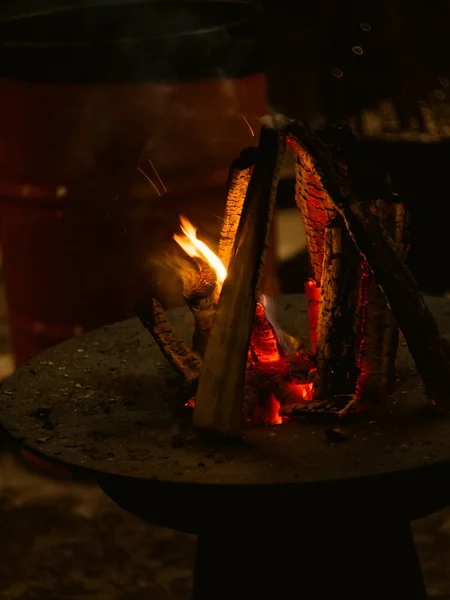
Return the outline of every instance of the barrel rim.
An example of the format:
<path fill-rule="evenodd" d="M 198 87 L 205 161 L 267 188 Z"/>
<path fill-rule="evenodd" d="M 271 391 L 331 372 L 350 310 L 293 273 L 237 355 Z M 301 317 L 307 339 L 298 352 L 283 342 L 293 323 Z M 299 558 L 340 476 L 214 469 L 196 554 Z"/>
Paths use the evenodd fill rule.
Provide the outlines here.
<path fill-rule="evenodd" d="M 162 33 L 158 35 L 117 37 L 109 39 L 95 40 L 81 39 L 66 42 L 62 40 L 56 42 L 44 41 L 16 41 L 3 37 L 0 41 L 0 47 L 9 48 L 31 49 L 48 48 L 79 48 L 97 46 L 114 46 L 122 43 L 133 44 L 157 42 L 163 40 L 173 40 L 195 36 L 203 36 L 241 27 L 253 21 L 262 14 L 262 7 L 251 0 L 128 0 L 125 4 L 124 0 L 108 0 L 99 4 L 91 1 L 82 5 L 67 5 L 17 14 L 8 16 L 0 19 L 0 27 L 4 27 L 7 34 L 6 26 L 43 17 L 67 14 L 68 18 L 73 14 L 93 9 L 108 9 L 119 7 L 145 5 L 158 5 L 167 9 L 170 4 L 192 6 L 198 5 L 212 7 L 236 5 L 243 7 L 248 12 L 235 20 L 195 29 L 187 29 L 170 33 Z"/>

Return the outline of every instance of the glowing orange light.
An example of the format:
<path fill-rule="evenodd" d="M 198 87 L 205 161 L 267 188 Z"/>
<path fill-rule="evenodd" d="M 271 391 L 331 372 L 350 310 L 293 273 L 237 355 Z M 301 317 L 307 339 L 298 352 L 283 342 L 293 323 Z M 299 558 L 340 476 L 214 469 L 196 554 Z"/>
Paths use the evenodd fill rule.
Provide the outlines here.
<path fill-rule="evenodd" d="M 280 424 L 283 422 L 282 418 L 279 413 L 280 408 L 280 404 L 276 397 L 272 394 L 269 399 L 268 404 L 268 410 L 269 412 L 267 422 L 273 424 Z"/>
<path fill-rule="evenodd" d="M 247 126 L 253 138 L 254 136 L 255 138 L 255 134 L 253 129 L 248 120 L 245 116 L 242 115 L 242 118 Z"/>
<path fill-rule="evenodd" d="M 148 161 L 160 183 L 165 192 L 167 193 L 167 189 L 159 174 L 150 158 L 148 158 Z"/>
<path fill-rule="evenodd" d="M 314 382 L 303 382 L 299 383 L 293 382 L 289 382 L 287 386 L 292 394 L 296 396 L 301 400 L 306 401 L 310 401 L 313 399 L 314 389 Z"/>
<path fill-rule="evenodd" d="M 218 257 L 205 243 L 198 239 L 196 234 L 197 230 L 187 218 L 181 215 L 180 216 L 180 225 L 183 235 L 178 234 L 174 234 L 173 238 L 188 255 L 194 258 L 200 258 L 206 262 L 210 267 L 214 269 L 217 275 L 218 284 L 222 284 L 227 275 L 226 269 L 222 262 Z"/>
<path fill-rule="evenodd" d="M 161 193 L 155 184 L 145 172 L 139 167 L 137 167 L 138 169 L 141 173 L 147 180 L 152 186 L 155 190 L 160 197 L 161 195 Z"/>

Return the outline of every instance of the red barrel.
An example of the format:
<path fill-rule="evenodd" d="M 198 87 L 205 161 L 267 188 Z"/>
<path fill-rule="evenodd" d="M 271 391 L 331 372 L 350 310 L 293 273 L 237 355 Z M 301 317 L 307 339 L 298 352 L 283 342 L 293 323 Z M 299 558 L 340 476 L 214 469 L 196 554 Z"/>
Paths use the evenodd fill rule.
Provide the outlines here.
<path fill-rule="evenodd" d="M 261 72 L 258 11 L 248 0 L 173 0 L 140 0 L 131 3 L 112 1 L 94 5 L 64 4 L 51 10 L 37 10 L 0 20 L 0 213 L 4 276 L 13 349 L 18 364 L 74 334 L 131 316 L 137 298 L 148 289 L 155 294 L 171 284 L 168 275 L 163 282 L 157 267 L 171 242 L 180 211 L 188 215 L 213 242 L 222 216 L 228 167 L 244 146 L 253 142 L 250 122 L 264 113 L 264 76 L 252 74 Z"/>
<path fill-rule="evenodd" d="M 168 87 L 156 84 L 110 85 L 70 85 L 29 83 L 0 80 L 0 191 L 4 277 L 14 355 L 18 364 L 59 342 L 83 331 L 131 316 L 136 299 L 145 287 L 167 299 L 178 285 L 172 274 L 159 270 L 160 260 L 170 246 L 180 212 L 185 213 L 213 245 L 220 227 L 229 165 L 242 148 L 253 143 L 250 123 L 257 130 L 257 117 L 264 114 L 264 77 L 257 75 L 244 78 L 204 81 Z"/>

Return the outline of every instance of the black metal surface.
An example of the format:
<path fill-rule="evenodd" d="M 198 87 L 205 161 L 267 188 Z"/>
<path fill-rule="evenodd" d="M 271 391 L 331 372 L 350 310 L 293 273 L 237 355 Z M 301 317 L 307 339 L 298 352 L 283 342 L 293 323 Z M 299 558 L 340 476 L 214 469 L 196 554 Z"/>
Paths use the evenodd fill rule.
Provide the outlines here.
<path fill-rule="evenodd" d="M 217 506 L 233 519 L 241 513 L 241 502 L 250 504 L 263 514 L 266 506 L 258 504 L 262 493 L 266 502 L 280 506 L 291 503 L 308 511 L 333 497 L 333 507 L 346 506 L 350 494 L 357 506 L 373 506 L 379 512 L 397 511 L 414 518 L 446 505 L 448 497 L 447 480 L 450 470 L 450 419 L 445 415 L 430 415 L 422 410 L 425 403 L 420 383 L 406 348 L 402 345 L 399 357 L 400 382 L 385 414 L 366 415 L 364 420 L 348 426 L 349 439 L 343 444 L 330 444 L 325 433 L 326 424 L 289 422 L 277 427 L 245 427 L 240 443 L 225 445 L 215 439 L 200 437 L 192 430 L 190 409 L 184 408 L 182 395 L 175 393 L 176 380 L 150 337 L 137 321 L 127 321 L 96 331 L 53 348 L 17 371 L 5 384 L 0 395 L 0 422 L 24 446 L 41 455 L 97 480 L 118 503 L 129 508 L 130 496 L 136 505 L 134 512 L 156 522 L 187 531 L 197 531 L 209 522 L 203 506 Z M 306 334 L 306 308 L 303 296 L 280 297 L 279 322 L 295 333 Z M 191 322 L 186 309 L 171 311 L 171 317 L 180 334 L 188 341 L 191 331 Z M 430 304 L 444 331 L 449 331 L 449 301 L 433 299 Z"/>
<path fill-rule="evenodd" d="M 26 10 L 21 13 L 5 16 L 0 21 L 0 76 L 29 81 L 64 83 L 104 83 L 173 82 L 209 77 L 237 77 L 261 71 L 263 62 L 263 55 L 260 39 L 261 34 L 260 11 L 256 5 L 245 0 L 110 0 L 60 6 L 38 10 Z"/>

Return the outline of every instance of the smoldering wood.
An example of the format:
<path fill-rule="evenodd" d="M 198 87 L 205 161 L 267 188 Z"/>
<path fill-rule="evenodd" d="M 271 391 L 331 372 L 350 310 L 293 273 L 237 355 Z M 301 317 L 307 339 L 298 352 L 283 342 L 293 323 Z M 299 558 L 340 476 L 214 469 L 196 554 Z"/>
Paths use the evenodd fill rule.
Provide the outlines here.
<path fill-rule="evenodd" d="M 249 353 L 256 364 L 260 363 L 265 364 L 274 363 L 281 360 L 281 356 L 278 338 L 272 326 L 268 321 L 263 304 L 259 300 L 255 302 L 255 314 L 253 324 L 252 332 L 249 345 Z"/>
<path fill-rule="evenodd" d="M 182 294 L 194 318 L 194 330 L 192 340 L 192 350 L 203 357 L 205 352 L 214 318 L 218 294 L 217 291 L 217 275 L 213 268 L 207 268 L 198 270 L 188 266 L 180 269 L 180 277 L 182 285 Z"/>
<path fill-rule="evenodd" d="M 260 417 L 265 412 L 264 402 L 270 402 L 272 394 L 280 404 L 298 402 L 299 395 L 292 386 L 300 382 L 308 383 L 308 377 L 315 364 L 310 355 L 305 351 L 298 349 L 288 356 L 282 347 L 278 336 L 267 318 L 265 309 L 261 302 L 257 301 L 253 328 L 249 346 L 244 395 L 244 419 L 254 421 L 255 410 Z"/>
<path fill-rule="evenodd" d="M 247 192 L 229 266 L 227 278 L 224 282 L 204 360 L 197 393 L 194 415 L 194 424 L 201 428 L 214 430 L 228 436 L 237 436 L 241 422 L 247 354 L 255 312 L 255 295 L 258 284 L 267 235 L 270 227 L 284 146 L 283 141 L 276 130 L 263 127 L 260 136 L 257 159 Z"/>
<path fill-rule="evenodd" d="M 350 178 L 339 172 L 326 148 L 308 127 L 291 123 L 289 134 L 312 155 L 323 176 L 325 184 L 335 207 L 343 217 L 350 235 L 372 271 L 385 295 L 399 328 L 402 332 L 416 364 L 417 369 L 425 384 L 428 396 L 442 407 L 448 406 L 450 398 L 450 353 L 448 344 L 441 335 L 435 320 L 425 303 L 416 282 L 391 238 L 385 233 L 353 187 Z"/>
<path fill-rule="evenodd" d="M 205 353 L 215 313 L 220 291 L 215 271 L 205 264 L 202 269 L 195 268 L 187 261 L 179 262 L 178 268 L 180 275 L 183 296 L 194 318 L 194 329 L 192 341 L 192 349 L 202 357 Z M 253 168 L 256 148 L 248 148 L 242 152 L 239 158 L 234 161 L 230 169 L 227 199 L 223 225 L 220 235 L 218 255 L 227 269 L 236 233 L 238 227 L 246 192 Z"/>
<path fill-rule="evenodd" d="M 335 211 L 327 192 L 324 188 L 319 174 L 309 156 L 302 147 L 294 142 L 292 145 L 296 154 L 296 178 L 295 199 L 301 214 L 305 230 L 306 244 L 315 282 L 320 285 L 322 274 L 324 237 L 325 229 L 334 217 Z"/>
<path fill-rule="evenodd" d="M 239 157 L 233 161 L 229 173 L 227 198 L 225 212 L 219 240 L 218 255 L 225 267 L 228 268 L 232 253 L 233 247 L 241 216 L 245 198 L 255 163 L 257 154 L 256 148 L 248 148 L 243 151 Z"/>
<path fill-rule="evenodd" d="M 318 383 L 315 392 L 315 399 L 321 399 L 353 391 L 356 380 L 356 363 L 353 327 L 358 287 L 357 278 L 357 269 L 359 258 L 349 237 L 342 219 L 338 217 L 325 229 L 324 244 L 324 257 L 322 273 L 320 309 L 319 307 L 317 355 Z"/>
<path fill-rule="evenodd" d="M 344 415 L 343 410 L 349 405 L 353 397 L 352 395 L 340 395 L 329 399 L 318 401 L 302 402 L 286 404 L 280 407 L 280 416 L 300 417 L 315 420 L 324 420 L 327 422 L 334 419 L 337 423 Z"/>
<path fill-rule="evenodd" d="M 136 313 L 144 326 L 150 333 L 164 356 L 175 370 L 182 376 L 187 384 L 191 384 L 197 380 L 200 374 L 202 366 L 202 362 L 199 356 L 193 352 L 179 339 L 165 314 L 164 310 L 160 302 L 155 299 L 151 299 L 150 302 L 140 302 L 136 308 Z"/>
<path fill-rule="evenodd" d="M 305 293 L 307 300 L 307 314 L 309 329 L 309 334 L 311 345 L 311 351 L 315 354 L 317 350 L 317 330 L 320 302 L 320 296 L 321 292 L 320 287 L 315 280 L 311 279 L 305 283 Z"/>
<path fill-rule="evenodd" d="M 358 303 L 358 317 L 354 327 L 358 338 L 357 360 L 359 373 L 356 389 L 358 396 L 364 401 L 374 401 L 385 396 L 393 389 L 395 382 L 395 366 L 399 335 L 396 321 L 387 303 L 386 299 L 368 265 L 363 260 L 361 282 Z M 407 245 L 408 214 L 403 202 L 396 198 L 389 200 L 378 199 L 369 203 L 370 210 L 386 233 L 390 236 L 401 255 L 406 257 Z"/>

